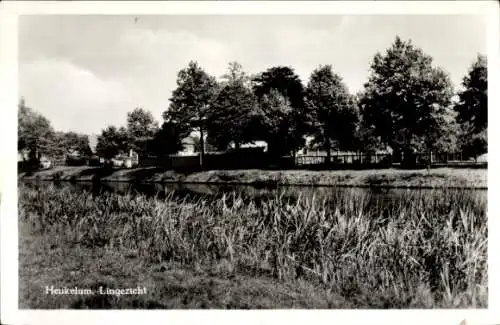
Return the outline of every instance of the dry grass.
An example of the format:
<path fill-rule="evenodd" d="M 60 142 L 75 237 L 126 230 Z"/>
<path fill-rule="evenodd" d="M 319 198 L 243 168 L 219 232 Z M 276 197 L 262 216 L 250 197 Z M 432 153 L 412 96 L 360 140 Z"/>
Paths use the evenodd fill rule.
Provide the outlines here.
<path fill-rule="evenodd" d="M 298 170 L 276 171 L 248 170 L 218 171 L 210 171 L 188 175 L 184 181 L 207 183 L 236 183 L 245 184 L 260 183 L 267 184 L 300 185 L 339 186 L 393 187 L 414 188 L 487 188 L 487 169 L 466 169 L 439 168 L 427 170 L 380 169 L 370 170 L 343 170 L 321 171 Z"/>
<path fill-rule="evenodd" d="M 413 188 L 417 187 L 436 188 L 487 188 L 487 169 L 445 168 L 414 170 L 388 169 L 364 170 L 342 170 L 326 171 L 292 170 L 277 171 L 265 170 L 217 170 L 185 174 L 154 167 L 115 170 L 95 167 L 60 167 L 36 172 L 31 175 L 23 174 L 18 175 L 20 179 L 60 180 L 72 180 L 89 181 L 95 179 L 99 179 L 103 181 L 152 182 L 214 183 L 241 184 L 266 184 L 299 185 L 346 186 L 387 187 L 394 187 Z"/>
<path fill-rule="evenodd" d="M 27 284 L 45 285 L 61 265 L 73 265 L 78 261 L 85 272 L 72 281 L 64 268 L 57 281 L 65 283 L 94 283 L 103 279 L 121 287 L 130 282 L 147 282 L 156 293 L 140 301 L 112 300 L 105 306 L 118 308 L 149 303 L 164 308 L 382 308 L 487 308 L 487 231 L 486 198 L 463 190 L 447 190 L 446 194 L 426 195 L 408 191 L 385 206 L 373 205 L 369 195 L 350 190 L 321 200 L 314 198 L 285 199 L 279 196 L 258 201 L 246 201 L 239 195 L 226 195 L 213 201 L 148 198 L 142 195 L 103 194 L 99 196 L 50 186 L 37 189 L 20 184 L 19 195 L 20 228 L 27 231 L 21 235 L 20 257 L 22 305 L 34 308 L 67 307 L 82 308 L 77 304 L 67 306 L 59 302 L 48 303 L 38 289 L 28 288 Z M 179 301 L 174 289 L 169 295 L 166 287 L 181 286 L 183 300 Z M 173 267 L 182 273 L 176 280 L 165 280 Z M 116 263 L 105 271 L 93 266 L 98 263 Z M 135 261 L 129 267 L 123 262 L 128 255 Z M 155 278 L 156 270 L 162 270 L 162 276 Z M 252 292 L 251 287 L 262 288 Z M 36 253 L 29 251 L 33 245 Z"/>

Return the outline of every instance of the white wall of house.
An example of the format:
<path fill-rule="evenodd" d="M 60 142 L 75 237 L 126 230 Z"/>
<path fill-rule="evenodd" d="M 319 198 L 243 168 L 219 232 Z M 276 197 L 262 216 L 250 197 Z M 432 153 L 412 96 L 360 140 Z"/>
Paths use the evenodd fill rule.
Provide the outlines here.
<path fill-rule="evenodd" d="M 248 143 L 240 145 L 240 148 L 264 148 L 264 151 L 267 152 L 268 145 L 266 141 L 255 141 L 252 143 Z M 235 143 L 233 142 L 231 142 L 230 147 L 234 149 L 235 147 Z"/>
<path fill-rule="evenodd" d="M 98 136 L 96 134 L 92 134 L 88 136 L 89 141 L 89 145 L 90 149 L 94 155 L 96 153 L 96 149 L 98 140 Z"/>

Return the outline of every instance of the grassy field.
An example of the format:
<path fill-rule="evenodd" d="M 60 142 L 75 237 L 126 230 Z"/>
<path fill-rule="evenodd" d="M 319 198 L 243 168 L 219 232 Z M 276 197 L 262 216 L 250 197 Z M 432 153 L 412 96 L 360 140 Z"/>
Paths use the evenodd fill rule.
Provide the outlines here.
<path fill-rule="evenodd" d="M 321 201 L 307 198 L 289 202 L 278 196 L 261 201 L 244 201 L 240 196 L 228 195 L 209 201 L 168 198 L 161 200 L 152 197 L 120 195 L 109 193 L 94 197 L 89 193 L 56 188 L 51 185 L 38 189 L 19 184 L 20 257 L 19 262 L 20 308 L 472 308 L 486 308 L 488 294 L 486 197 L 473 195 L 471 191 L 448 189 L 446 195 L 423 195 L 416 191 L 407 191 L 395 200 L 394 204 L 383 207 L 370 205 L 368 195 L 348 191 Z M 111 296 L 45 295 L 45 286 L 59 287 L 116 288 L 147 287 L 146 295 Z"/>
<path fill-rule="evenodd" d="M 346 170 L 324 171 L 294 170 L 279 171 L 263 170 L 217 170 L 185 174 L 153 167 L 130 169 L 107 169 L 86 166 L 78 167 L 61 166 L 52 169 L 39 171 L 29 175 L 23 173 L 19 175 L 19 179 L 62 180 L 72 180 L 89 181 L 97 179 L 104 181 L 178 182 L 195 183 L 260 184 L 301 185 L 336 186 L 396 187 L 409 187 L 446 188 L 450 187 L 463 188 L 487 188 L 487 169 L 460 169 L 444 168 L 416 170 L 385 169 L 369 170 Z"/>

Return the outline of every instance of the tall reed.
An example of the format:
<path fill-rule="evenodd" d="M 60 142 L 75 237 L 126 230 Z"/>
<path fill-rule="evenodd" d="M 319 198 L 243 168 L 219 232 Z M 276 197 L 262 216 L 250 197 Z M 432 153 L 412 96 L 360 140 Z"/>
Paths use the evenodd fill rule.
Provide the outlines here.
<path fill-rule="evenodd" d="M 422 308 L 487 307 L 487 232 L 486 197 L 464 190 L 453 190 L 430 192 L 407 191 L 399 194 L 389 202 L 382 204 L 367 192 L 348 190 L 320 198 L 299 196 L 295 200 L 278 195 L 265 199 L 249 201 L 236 193 L 226 194 L 214 200 L 182 199 L 169 195 L 164 199 L 153 198 L 142 195 L 119 195 L 105 192 L 97 197 L 88 192 L 77 192 L 67 188 L 60 189 L 52 186 L 37 189 L 20 184 L 19 192 L 19 210 L 21 220 L 31 223 L 33 231 L 56 234 L 52 239 L 93 248 L 104 247 L 112 249 L 136 249 L 142 257 L 153 263 L 176 262 L 189 267 L 200 267 L 214 270 L 223 263 L 225 272 L 237 272 L 260 276 L 271 276 L 283 281 L 310 281 L 353 299 L 364 299 L 359 303 L 381 308 L 416 307 Z"/>

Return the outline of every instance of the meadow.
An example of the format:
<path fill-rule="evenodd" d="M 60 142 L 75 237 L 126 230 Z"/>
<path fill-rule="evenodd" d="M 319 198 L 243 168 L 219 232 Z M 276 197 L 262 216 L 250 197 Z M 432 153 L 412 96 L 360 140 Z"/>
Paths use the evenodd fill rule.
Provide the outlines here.
<path fill-rule="evenodd" d="M 400 308 L 486 308 L 488 304 L 487 229 L 487 197 L 462 189 L 448 189 L 425 194 L 414 190 L 403 191 L 387 204 L 374 204 L 370 195 L 347 189 L 329 196 L 288 198 L 278 195 L 257 200 L 245 198 L 234 192 L 209 200 L 168 195 L 162 198 L 143 195 L 107 193 L 96 195 L 88 191 L 77 191 L 48 184 L 39 187 L 19 182 L 19 268 L 20 308 Z M 146 286 L 149 293 L 139 296 L 67 296 L 47 295 L 43 292 L 47 285 L 89 287 L 105 286 L 111 288 Z"/>

